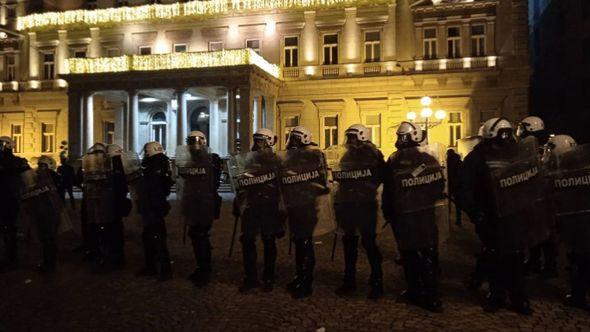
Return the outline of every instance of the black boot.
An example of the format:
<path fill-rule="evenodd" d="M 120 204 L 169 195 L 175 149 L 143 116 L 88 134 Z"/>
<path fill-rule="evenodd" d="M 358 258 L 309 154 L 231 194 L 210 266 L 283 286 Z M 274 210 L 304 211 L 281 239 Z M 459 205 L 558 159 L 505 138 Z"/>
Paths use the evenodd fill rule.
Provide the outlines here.
<path fill-rule="evenodd" d="M 53 273 L 55 270 L 56 261 L 57 253 L 57 246 L 54 239 L 52 240 L 44 240 L 42 246 L 42 256 L 43 258 L 42 263 L 37 266 L 37 271 L 42 274 L 46 274 Z"/>
<path fill-rule="evenodd" d="M 344 276 L 342 285 L 335 290 L 335 294 L 342 296 L 350 295 L 356 291 L 356 266 L 358 255 L 358 236 L 344 236 L 342 240 L 343 244 L 344 252 L 345 263 Z"/>
<path fill-rule="evenodd" d="M 568 253 L 568 258 L 570 266 L 570 285 L 571 289 L 570 293 L 566 295 L 565 304 L 568 306 L 587 310 L 589 309 L 586 297 L 586 282 L 589 281 L 585 279 L 585 269 L 589 268 L 585 264 L 583 254 L 575 253 Z"/>
<path fill-rule="evenodd" d="M 300 243 L 303 241 L 294 239 L 290 239 L 295 245 L 295 263 L 296 271 L 295 275 L 292 280 L 286 286 L 287 291 L 293 292 L 297 285 L 300 284 L 303 278 L 303 267 L 305 255 L 303 246 Z"/>
<path fill-rule="evenodd" d="M 315 265 L 315 256 L 312 238 L 307 238 L 303 240 L 296 240 L 296 253 L 298 250 L 303 256 L 301 260 L 302 262 L 301 271 L 302 277 L 299 283 L 295 284 L 291 294 L 293 298 L 298 299 L 308 297 L 312 295 L 313 290 L 312 286 L 313 282 L 313 272 Z M 299 246 L 302 249 L 298 249 Z"/>
<path fill-rule="evenodd" d="M 191 238 L 193 249 L 197 264 L 197 267 L 189 277 L 197 287 L 202 287 L 208 284 L 210 280 L 211 268 L 211 247 L 209 239 L 208 229 L 197 229 L 197 227 L 191 227 L 189 230 L 189 235 Z"/>
<path fill-rule="evenodd" d="M 419 305 L 420 293 L 419 266 L 418 251 L 400 251 L 402 263 L 403 261 L 403 266 L 407 288 L 403 291 L 401 293 L 398 298 L 398 302 L 411 304 L 415 305 Z"/>
<path fill-rule="evenodd" d="M 156 250 L 155 251 L 156 253 L 155 258 L 157 275 L 159 281 L 164 281 L 172 279 L 172 271 L 169 253 L 167 245 L 167 238 L 165 229 L 161 232 L 155 237 L 154 241 Z"/>
<path fill-rule="evenodd" d="M 259 283 L 257 275 L 257 254 L 256 249 L 255 238 L 247 237 L 242 235 L 240 239 L 242 243 L 242 247 L 244 270 L 245 275 L 243 280 L 243 284 L 239 288 L 239 292 L 244 293 L 248 292 L 254 289 L 259 287 Z"/>
<path fill-rule="evenodd" d="M 540 272 L 540 277 L 545 280 L 549 279 L 553 279 L 558 277 L 557 263 L 557 246 L 553 238 L 551 238 L 542 244 L 542 248 L 544 256 L 544 262 L 542 270 Z"/>
<path fill-rule="evenodd" d="M 422 281 L 422 290 L 421 307 L 429 311 L 436 313 L 443 313 L 442 302 L 441 303 L 438 293 L 438 252 L 437 248 L 429 248 L 420 251 L 419 255 L 420 261 L 420 278 Z"/>
<path fill-rule="evenodd" d="M 144 253 L 145 264 L 141 269 L 136 272 L 136 276 L 138 277 L 153 276 L 157 274 L 156 267 L 155 257 L 156 253 L 155 243 L 155 236 L 152 231 L 148 226 L 145 226 L 142 235 L 142 241 Z"/>
<path fill-rule="evenodd" d="M 493 249 L 489 249 L 487 252 L 487 256 L 489 287 L 490 292 L 487 295 L 483 305 L 483 311 L 492 313 L 497 311 L 500 309 L 505 307 L 506 295 L 506 287 L 505 283 L 507 267 L 503 264 L 502 259 L 497 250 Z"/>
<path fill-rule="evenodd" d="M 268 292 L 272 291 L 274 287 L 275 277 L 275 268 L 277 256 L 277 250 L 275 238 L 274 236 L 263 236 L 264 258 L 263 283 L 263 291 Z"/>
<path fill-rule="evenodd" d="M 371 269 L 371 274 L 369 280 L 370 291 L 368 295 L 368 299 L 377 299 L 383 297 L 383 274 L 381 265 L 382 263 L 382 256 L 378 247 L 376 243 L 376 239 L 375 235 L 365 235 L 362 240 L 363 246 L 365 249 Z"/>

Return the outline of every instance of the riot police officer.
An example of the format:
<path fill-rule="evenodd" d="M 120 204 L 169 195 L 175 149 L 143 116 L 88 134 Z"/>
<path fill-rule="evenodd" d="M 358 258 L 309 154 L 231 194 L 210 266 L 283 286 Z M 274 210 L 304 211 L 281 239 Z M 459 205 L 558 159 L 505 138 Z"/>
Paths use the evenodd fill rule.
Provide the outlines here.
<path fill-rule="evenodd" d="M 555 210 L 559 234 L 566 247 L 570 274 L 570 291 L 566 296 L 566 305 L 583 309 L 590 310 L 586 298 L 590 276 L 590 202 L 588 198 L 590 194 L 589 184 L 590 172 L 590 145 L 577 146 L 573 138 L 567 135 L 557 135 L 550 138 L 545 147 L 546 152 L 542 158 L 553 187 L 553 203 Z"/>
<path fill-rule="evenodd" d="M 296 274 L 293 280 L 287 284 L 287 289 L 291 294 L 293 298 L 302 298 L 310 296 L 313 291 L 313 272 L 315 265 L 315 255 L 313 239 L 314 230 L 318 222 L 318 197 L 329 193 L 327 185 L 326 168 L 327 170 L 324 154 L 319 150 L 313 147 L 318 145 L 312 142 L 312 134 L 308 129 L 302 126 L 297 126 L 289 132 L 286 151 L 282 151 L 278 154 L 281 159 L 281 183 L 284 203 L 287 210 L 290 238 L 295 244 L 295 252 Z"/>
<path fill-rule="evenodd" d="M 218 218 L 221 200 L 217 193 L 220 184 L 221 168 L 221 158 L 216 154 L 211 152 L 207 146 L 206 136 L 201 131 L 192 131 L 186 139 L 186 145 L 177 147 L 176 154 L 176 165 L 178 172 L 177 185 L 181 202 L 181 208 L 192 244 L 197 266 L 189 278 L 196 286 L 201 287 L 209 283 L 210 279 L 212 255 L 209 234 L 214 220 Z"/>
<path fill-rule="evenodd" d="M 340 230 L 344 233 L 342 240 L 344 251 L 345 264 L 343 284 L 335 290 L 337 295 L 347 295 L 353 293 L 356 289 L 356 264 L 358 253 L 359 233 L 371 268 L 369 283 L 371 289 L 368 298 L 375 299 L 382 297 L 383 289 L 382 256 L 376 242 L 377 210 L 377 190 L 382 181 L 382 176 L 385 164 L 383 155 L 369 139 L 369 131 L 363 124 L 354 124 L 345 131 L 346 141 L 336 166 L 332 168 L 333 179 L 337 185 L 334 191 L 334 207 Z"/>
<path fill-rule="evenodd" d="M 538 223 L 544 221 L 547 225 L 542 241 L 538 245 L 531 247 L 527 263 L 527 271 L 537 273 L 544 278 L 553 278 L 557 277 L 557 256 L 558 254 L 557 241 L 555 236 L 553 215 L 552 211 L 546 210 L 552 205 L 546 204 L 545 200 L 541 200 L 537 205 L 531 214 L 532 222 Z M 522 139 L 532 136 L 537 139 L 538 144 L 541 148 L 539 150 L 540 154 L 544 153 L 542 148 L 547 142 L 549 135 L 545 127 L 544 121 L 540 118 L 535 116 L 527 116 L 519 124 L 517 130 L 517 138 Z"/>
<path fill-rule="evenodd" d="M 264 248 L 263 291 L 267 292 L 273 289 L 275 278 L 275 267 L 277 256 L 276 238 L 284 236 L 283 213 L 279 208 L 280 192 L 278 180 L 278 174 L 279 160 L 272 149 L 278 139 L 270 129 L 262 128 L 254 132 L 253 139 L 254 143 L 250 152 L 233 157 L 235 168 L 234 182 L 237 188 L 237 194 L 234 203 L 234 216 L 241 218 L 241 237 L 244 269 L 245 277 L 238 291 L 246 292 L 259 287 L 257 268 L 256 237 L 260 233 Z M 234 173 L 234 166 L 229 170 Z"/>
<path fill-rule="evenodd" d="M 4 244 L 4 248 L 5 257 L 0 257 L 0 271 L 15 268 L 17 263 L 17 220 L 19 209 L 18 185 L 16 181 L 19 174 L 29 168 L 27 161 L 14 155 L 13 151 L 15 143 L 10 137 L 2 136 L 0 139 L 0 182 L 4 186 L 0 192 L 0 199 L 3 203 L 3 207 L 0 210 L 0 239 Z"/>
<path fill-rule="evenodd" d="M 462 205 L 472 221 L 475 225 L 476 231 L 485 248 L 480 259 L 485 263 L 489 281 L 489 290 L 484 307 L 484 311 L 493 312 L 505 306 L 505 291 L 509 292 L 512 309 L 521 314 L 530 315 L 532 310 L 525 292 L 524 263 L 529 237 L 530 225 L 527 225 L 526 213 L 530 210 L 537 198 L 544 194 L 539 172 L 539 161 L 535 139 L 524 139 L 516 143 L 512 125 L 506 118 L 491 118 L 484 123 L 483 140 L 464 160 L 459 192 Z"/>
<path fill-rule="evenodd" d="M 417 305 L 432 312 L 442 312 L 442 304 L 439 298 L 438 289 L 438 230 L 435 217 L 435 209 L 437 201 L 443 198 L 444 180 L 444 175 L 437 156 L 437 150 L 429 146 L 420 146 L 425 140 L 425 135 L 422 129 L 409 122 L 402 122 L 397 131 L 396 151 L 389 158 L 386 166 L 382 208 L 387 222 L 391 224 L 401 256 L 401 260 L 404 270 L 407 288 L 400 296 L 400 300 L 408 303 Z"/>
<path fill-rule="evenodd" d="M 141 276 L 149 276 L 156 275 L 160 281 L 171 279 L 172 275 L 169 253 L 166 240 L 167 232 L 164 218 L 168 213 L 171 207 L 167 200 L 173 182 L 171 174 L 169 158 L 164 153 L 164 149 L 159 142 L 153 141 L 145 144 L 143 150 L 144 158 L 142 162 L 142 168 L 143 176 L 135 180 L 136 184 L 138 211 L 142 217 L 143 225 L 142 239 L 145 259 L 145 265 L 136 275 Z"/>

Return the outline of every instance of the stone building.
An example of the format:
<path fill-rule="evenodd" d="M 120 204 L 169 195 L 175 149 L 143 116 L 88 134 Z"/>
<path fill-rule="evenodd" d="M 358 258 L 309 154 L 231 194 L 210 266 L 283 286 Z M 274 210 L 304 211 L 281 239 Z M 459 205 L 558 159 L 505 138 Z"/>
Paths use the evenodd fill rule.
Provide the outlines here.
<path fill-rule="evenodd" d="M 250 145 L 251 131 L 263 126 L 275 130 L 283 148 L 287 132 L 296 125 L 308 126 L 322 149 L 342 143 L 345 128 L 354 123 L 363 123 L 371 129 L 372 140 L 388 154 L 394 150 L 395 129 L 407 117 L 429 129 L 429 141 L 452 147 L 457 139 L 476 133 L 482 120 L 501 115 L 515 121 L 528 114 L 528 90 L 529 86 L 527 0 L 219 0 L 176 2 L 166 1 L 20 1 L 1 0 L 0 14 L 5 33 L 1 46 L 0 134 L 15 137 L 18 153 L 28 158 L 42 154 L 58 155 L 63 141 L 67 141 L 72 158 L 78 157 L 94 142 L 116 143 L 137 151 L 149 140 L 161 141 L 170 155 L 191 129 L 208 133 L 210 146 L 223 156 Z M 426 111 L 420 102 L 425 95 L 433 100 Z"/>

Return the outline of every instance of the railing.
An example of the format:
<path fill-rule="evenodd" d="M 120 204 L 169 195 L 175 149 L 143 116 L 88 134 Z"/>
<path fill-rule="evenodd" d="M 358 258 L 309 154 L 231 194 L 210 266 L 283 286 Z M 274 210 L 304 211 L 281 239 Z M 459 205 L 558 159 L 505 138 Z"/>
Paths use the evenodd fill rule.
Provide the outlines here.
<path fill-rule="evenodd" d="M 368 63 L 364 64 L 364 74 L 369 74 L 367 75 L 374 74 L 380 74 L 382 69 L 381 65 L 377 63 Z"/>
<path fill-rule="evenodd" d="M 328 65 L 322 67 L 322 76 L 325 77 L 335 77 L 339 76 L 340 70 L 340 66 L 338 65 Z"/>
<path fill-rule="evenodd" d="M 283 68 L 283 78 L 299 78 L 300 74 L 300 69 L 297 67 L 285 67 L 287 68 Z"/>
<path fill-rule="evenodd" d="M 487 56 L 485 57 L 471 57 L 448 59 L 419 60 L 414 61 L 414 72 L 431 71 L 460 70 L 466 70 L 476 68 L 492 68 L 497 66 L 497 56 Z"/>

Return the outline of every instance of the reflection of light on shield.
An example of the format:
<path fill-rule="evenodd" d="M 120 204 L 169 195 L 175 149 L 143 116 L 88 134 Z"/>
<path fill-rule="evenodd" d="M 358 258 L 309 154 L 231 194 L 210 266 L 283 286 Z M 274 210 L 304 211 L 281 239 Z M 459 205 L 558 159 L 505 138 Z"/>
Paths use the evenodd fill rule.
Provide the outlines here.
<path fill-rule="evenodd" d="M 316 202 L 316 206 L 318 213 L 318 222 L 316 227 L 314 230 L 314 236 L 320 236 L 325 234 L 332 233 L 336 228 L 334 211 L 333 210 L 333 205 L 331 195 L 322 195 L 317 198 Z"/>

